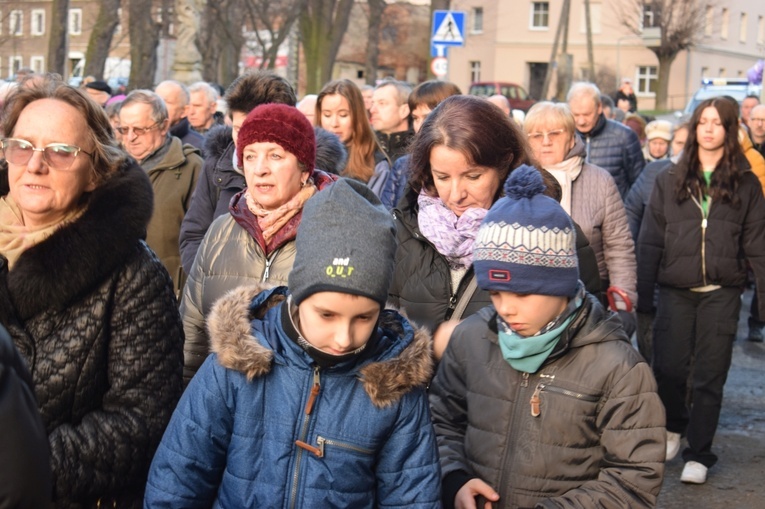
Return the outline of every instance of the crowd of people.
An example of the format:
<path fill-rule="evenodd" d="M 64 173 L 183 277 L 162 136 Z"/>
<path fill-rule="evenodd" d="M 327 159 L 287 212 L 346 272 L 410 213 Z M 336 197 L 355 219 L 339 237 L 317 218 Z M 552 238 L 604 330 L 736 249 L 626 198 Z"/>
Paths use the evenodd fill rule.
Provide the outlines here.
<path fill-rule="evenodd" d="M 90 80 L 78 89 L 48 75 L 29 76 L 3 99 L 0 180 L 0 507 L 405 507 L 410 508 L 655 507 L 664 477 L 664 465 L 682 451 L 682 482 L 701 485 L 718 459 L 713 448 L 744 288 L 754 285 L 748 340 L 762 342 L 765 296 L 765 105 L 723 97 L 708 99 L 682 124 L 642 117 L 628 79 L 612 99 L 591 83 L 574 83 L 564 103 L 538 102 L 524 115 L 511 112 L 506 101 L 464 95 L 452 82 L 428 81 L 413 87 L 391 79 L 367 88 L 343 78 L 298 101 L 290 83 L 269 71 L 241 75 L 224 92 L 207 83 L 160 82 L 155 89 L 115 94 L 104 81 Z"/>

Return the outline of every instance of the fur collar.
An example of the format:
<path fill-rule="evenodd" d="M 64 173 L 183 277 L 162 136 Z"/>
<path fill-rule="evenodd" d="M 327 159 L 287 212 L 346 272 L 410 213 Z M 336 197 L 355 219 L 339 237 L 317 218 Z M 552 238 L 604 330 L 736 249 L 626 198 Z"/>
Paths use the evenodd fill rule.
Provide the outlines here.
<path fill-rule="evenodd" d="M 217 158 L 224 154 L 227 148 L 231 145 L 233 145 L 232 134 L 232 128 L 224 125 L 213 126 L 205 136 L 204 148 L 203 150 L 204 158 Z"/>
<path fill-rule="evenodd" d="M 230 292 L 216 303 L 207 320 L 212 351 L 217 354 L 219 363 L 226 368 L 244 373 L 249 380 L 270 373 L 274 353 L 253 335 L 250 323 L 252 319 L 262 319 L 266 311 L 284 301 L 287 293 L 285 288 L 271 290 L 259 307 L 252 305 L 254 300 L 262 291 L 269 290 L 267 286 L 256 285 L 240 287 Z M 433 369 L 431 339 L 425 328 L 414 329 L 414 336 L 410 343 L 396 356 L 364 365 L 359 371 L 361 382 L 374 405 L 381 408 L 394 404 L 405 394 L 417 386 L 423 386 L 430 381 Z M 392 313 L 385 313 L 383 326 L 403 333 L 401 324 Z"/>
<path fill-rule="evenodd" d="M 8 276 L 8 290 L 19 317 L 24 321 L 46 309 L 64 309 L 73 302 L 92 291 L 120 266 L 133 254 L 138 241 L 145 237 L 145 231 L 153 209 L 153 191 L 146 173 L 129 157 L 115 174 L 90 194 L 86 211 L 78 220 L 60 229 L 43 242 L 24 252 Z M 9 193 L 8 171 L 4 166 L 0 171 L 0 196 Z"/>

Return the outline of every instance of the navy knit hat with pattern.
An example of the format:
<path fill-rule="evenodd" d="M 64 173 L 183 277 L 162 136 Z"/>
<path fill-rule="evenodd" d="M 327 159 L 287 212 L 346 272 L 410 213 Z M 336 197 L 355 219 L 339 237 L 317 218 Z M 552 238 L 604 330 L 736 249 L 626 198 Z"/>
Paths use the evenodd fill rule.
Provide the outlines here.
<path fill-rule="evenodd" d="M 392 280 L 397 243 L 392 216 L 368 186 L 356 180 L 341 178 L 309 199 L 305 203 L 296 238 L 296 253 L 288 284 L 294 302 L 298 305 L 306 298 L 317 292 L 327 291 L 353 294 L 370 298 L 383 306 L 387 300 L 389 288 Z"/>
<path fill-rule="evenodd" d="M 492 206 L 482 223 L 474 244 L 474 269 L 479 287 L 484 290 L 505 291 L 520 294 L 539 294 L 543 295 L 573 297 L 576 293 L 579 277 L 575 230 L 572 220 L 557 201 L 543 194 L 545 187 L 540 173 L 535 168 L 524 165 L 512 171 L 505 184 L 505 195 Z"/>

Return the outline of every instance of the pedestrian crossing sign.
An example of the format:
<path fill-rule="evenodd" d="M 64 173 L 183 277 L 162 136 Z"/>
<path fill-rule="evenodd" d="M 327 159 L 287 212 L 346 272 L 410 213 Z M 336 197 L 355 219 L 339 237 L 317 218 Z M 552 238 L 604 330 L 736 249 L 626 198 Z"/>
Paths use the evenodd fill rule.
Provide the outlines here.
<path fill-rule="evenodd" d="M 431 41 L 433 45 L 456 46 L 464 46 L 465 20 L 465 12 L 458 11 L 436 10 L 433 15 L 433 28 Z"/>

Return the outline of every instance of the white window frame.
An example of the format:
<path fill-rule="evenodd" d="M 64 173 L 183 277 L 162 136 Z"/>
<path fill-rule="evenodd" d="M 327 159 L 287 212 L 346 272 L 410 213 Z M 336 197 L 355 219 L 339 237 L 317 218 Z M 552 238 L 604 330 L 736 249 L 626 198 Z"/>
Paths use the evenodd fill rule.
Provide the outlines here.
<path fill-rule="evenodd" d="M 471 33 L 476 34 L 483 33 L 483 29 L 484 13 L 483 7 L 473 7 L 471 13 Z"/>
<path fill-rule="evenodd" d="M 45 34 L 46 25 L 45 14 L 45 9 L 32 9 L 31 14 L 31 24 L 30 31 L 31 35 L 36 36 L 40 36 Z M 38 30 L 38 25 L 41 27 Z"/>
<path fill-rule="evenodd" d="M 646 66 L 637 66 L 636 68 L 635 91 L 636 95 L 645 96 L 655 96 L 655 92 L 651 90 L 651 82 L 655 83 L 654 88 L 658 83 L 658 66 L 652 65 L 648 65 Z"/>
<path fill-rule="evenodd" d="M 41 74 L 45 72 L 45 66 L 44 64 L 45 60 L 45 56 L 32 56 L 30 59 L 30 68 L 37 74 Z"/>
<path fill-rule="evenodd" d="M 714 6 L 710 5 L 706 6 L 704 35 L 712 37 L 714 29 Z"/>
<path fill-rule="evenodd" d="M 19 36 L 23 36 L 23 11 L 19 9 L 15 9 L 10 11 L 9 20 L 9 35 Z"/>
<path fill-rule="evenodd" d="M 721 16 L 721 23 L 720 36 L 722 40 L 727 40 L 729 35 L 729 21 L 730 17 L 728 8 L 723 8 Z"/>
<path fill-rule="evenodd" d="M 9 77 L 15 77 L 17 71 L 23 67 L 23 56 L 10 56 L 8 61 L 9 63 Z M 19 65 L 15 65 L 16 62 Z"/>
<path fill-rule="evenodd" d="M 529 30 L 538 31 L 545 31 L 549 30 L 550 24 L 550 1 L 535 1 L 530 4 Z M 546 25 L 536 25 L 538 15 L 540 17 L 546 15 Z"/>
<path fill-rule="evenodd" d="M 69 35 L 82 35 L 83 14 L 83 10 L 80 8 L 70 8 L 68 15 L 68 31 Z"/>
<path fill-rule="evenodd" d="M 758 24 L 757 45 L 765 45 L 765 16 L 758 16 Z"/>
<path fill-rule="evenodd" d="M 481 82 L 481 61 L 470 61 L 470 71 L 471 83 L 476 82 Z"/>
<path fill-rule="evenodd" d="M 748 15 L 744 12 L 740 12 L 740 29 L 739 27 L 740 34 L 739 41 L 744 44 L 747 42 L 748 34 L 747 28 L 748 24 Z"/>

